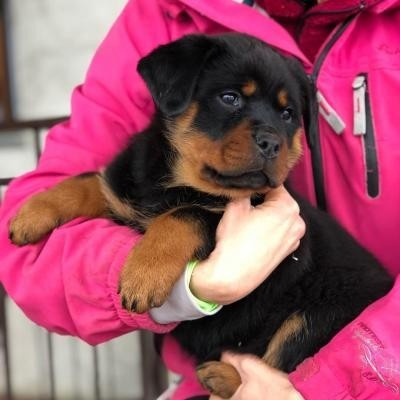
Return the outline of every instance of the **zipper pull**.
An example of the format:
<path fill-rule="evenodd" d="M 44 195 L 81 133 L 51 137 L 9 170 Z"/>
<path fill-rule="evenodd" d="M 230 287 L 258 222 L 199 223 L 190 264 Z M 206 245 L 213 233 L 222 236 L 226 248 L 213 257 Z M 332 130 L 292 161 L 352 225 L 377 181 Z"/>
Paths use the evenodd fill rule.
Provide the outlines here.
<path fill-rule="evenodd" d="M 345 128 L 345 123 L 338 114 L 327 101 L 320 91 L 317 91 L 317 100 L 319 107 L 319 112 L 324 118 L 330 126 L 334 131 L 338 135 L 342 134 Z"/>
<path fill-rule="evenodd" d="M 366 77 L 363 75 L 358 75 L 354 80 L 352 85 L 353 89 L 353 116 L 354 124 L 353 131 L 354 135 L 358 136 L 366 134 L 366 110 L 365 106 L 366 94 Z"/>

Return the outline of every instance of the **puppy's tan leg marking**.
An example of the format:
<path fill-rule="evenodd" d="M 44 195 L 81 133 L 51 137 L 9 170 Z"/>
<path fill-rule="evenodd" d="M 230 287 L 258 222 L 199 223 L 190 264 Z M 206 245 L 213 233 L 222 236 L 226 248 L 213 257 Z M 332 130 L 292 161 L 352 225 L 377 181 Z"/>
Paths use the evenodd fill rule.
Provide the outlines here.
<path fill-rule="evenodd" d="M 203 387 L 213 394 L 225 399 L 231 398 L 242 383 L 240 376 L 236 369 L 230 364 L 218 361 L 201 364 L 196 370 L 197 376 Z"/>
<path fill-rule="evenodd" d="M 270 341 L 266 352 L 262 359 L 271 367 L 280 368 L 280 356 L 282 349 L 287 341 L 297 335 L 306 330 L 306 323 L 303 315 L 297 313 L 293 313 L 290 317 L 286 319 L 276 332 Z"/>
<path fill-rule="evenodd" d="M 25 202 L 17 214 L 11 221 L 9 230 L 10 238 L 14 244 L 20 245 L 24 245 L 37 242 L 44 236 L 58 226 L 80 216 L 95 218 L 106 214 L 106 202 L 102 193 L 100 180 L 97 174 L 85 174 L 80 176 L 69 178 L 63 181 L 50 189 L 35 195 Z"/>
<path fill-rule="evenodd" d="M 204 240 L 200 237 L 199 228 L 195 221 L 178 218 L 172 214 L 177 210 L 172 210 L 153 219 L 148 226 L 146 232 L 139 243 L 134 247 L 128 256 L 121 273 L 120 280 L 120 293 L 123 307 L 131 311 L 142 313 L 154 307 L 162 305 L 171 291 L 173 286 L 184 270 L 187 263 L 193 256 L 195 252 L 201 245 Z"/>

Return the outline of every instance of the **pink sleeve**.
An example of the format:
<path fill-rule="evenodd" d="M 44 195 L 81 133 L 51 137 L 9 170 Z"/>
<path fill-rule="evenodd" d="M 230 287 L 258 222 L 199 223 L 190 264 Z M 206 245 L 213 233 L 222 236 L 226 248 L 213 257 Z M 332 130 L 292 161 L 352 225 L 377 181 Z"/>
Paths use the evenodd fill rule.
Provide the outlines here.
<path fill-rule="evenodd" d="M 290 380 L 306 400 L 336 400 L 373 399 L 386 400 L 398 398 L 400 390 L 400 278 L 399 276 L 392 291 L 386 296 L 370 306 L 354 321 L 335 336 L 329 344 L 324 347 L 314 356 L 305 360 L 290 376 Z"/>
<path fill-rule="evenodd" d="M 8 223 L 22 202 L 34 193 L 50 187 L 66 177 L 84 172 L 97 170 L 109 162 L 126 143 L 133 132 L 138 132 L 146 126 L 153 111 L 152 101 L 145 86 L 136 71 L 138 59 L 159 44 L 169 40 L 167 23 L 157 1 L 135 0 L 129 2 L 95 55 L 84 84 L 74 90 L 71 106 L 72 111 L 70 120 L 53 128 L 50 132 L 38 168 L 34 171 L 12 182 L 5 197 L 0 213 L 0 279 L 9 295 L 22 309 L 29 318 L 51 331 L 78 336 L 91 344 L 99 343 L 133 330 L 141 328 L 163 333 L 173 328 L 174 324 L 158 325 L 147 315 L 132 315 L 123 310 L 116 292 L 119 272 L 128 253 L 138 239 L 138 235 L 128 228 L 116 225 L 105 219 L 88 220 L 78 219 L 58 228 L 45 240 L 36 245 L 31 245 L 19 248 L 11 244 L 8 238 Z"/>

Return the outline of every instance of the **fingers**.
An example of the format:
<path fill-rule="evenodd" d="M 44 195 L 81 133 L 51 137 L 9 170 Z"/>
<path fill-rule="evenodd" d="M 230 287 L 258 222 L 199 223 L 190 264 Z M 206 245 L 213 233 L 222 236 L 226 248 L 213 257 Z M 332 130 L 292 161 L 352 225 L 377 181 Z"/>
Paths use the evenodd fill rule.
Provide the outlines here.
<path fill-rule="evenodd" d="M 270 209 L 271 206 L 278 208 L 281 216 L 286 218 L 292 221 L 291 229 L 291 233 L 293 238 L 297 238 L 291 248 L 291 252 L 297 249 L 300 243 L 299 241 L 304 235 L 306 230 L 306 226 L 304 221 L 300 215 L 300 208 L 298 204 L 295 200 L 284 187 L 283 185 L 279 187 L 268 192 L 265 197 L 265 201 L 257 208 L 262 209 Z"/>
<path fill-rule="evenodd" d="M 294 201 L 292 197 L 287 190 L 283 185 L 280 186 L 267 192 L 264 198 L 265 202 L 271 201 L 275 201 L 284 202 L 290 203 Z"/>
<path fill-rule="evenodd" d="M 224 353 L 221 359 L 221 361 L 228 363 L 234 366 L 240 374 L 243 381 L 247 380 L 247 378 L 253 375 L 254 370 L 258 370 L 261 366 L 266 368 L 266 364 L 261 361 L 260 359 L 255 356 L 247 354 L 240 354 Z"/>
<path fill-rule="evenodd" d="M 222 304 L 229 304 L 240 299 L 258 287 L 279 264 L 299 247 L 300 241 L 305 232 L 305 224 L 300 215 L 299 206 L 282 185 L 268 194 L 264 202 L 256 207 L 252 207 L 249 197 L 233 201 L 228 204 L 225 212 L 217 227 L 216 236 L 216 246 L 209 258 L 208 266 L 203 264 L 203 270 L 208 270 L 207 276 L 208 286 L 212 290 L 215 302 Z M 193 286 L 197 286 L 201 276 L 194 276 Z M 247 265 L 245 273 L 242 265 Z M 211 294 L 208 288 L 208 296 Z"/>
<path fill-rule="evenodd" d="M 265 195 L 264 202 L 260 206 L 256 207 L 260 209 L 267 207 L 275 206 L 281 209 L 286 211 L 290 215 L 295 214 L 299 214 L 300 210 L 299 206 L 283 185 L 282 185 L 277 188 L 271 190 Z"/>
<path fill-rule="evenodd" d="M 294 245 L 290 248 L 289 253 L 292 253 L 297 250 L 300 245 L 300 240 L 298 240 L 298 241 L 294 243 Z M 304 234 L 303 232 L 303 234 L 302 237 Z"/>
<path fill-rule="evenodd" d="M 304 235 L 306 231 L 306 225 L 304 221 L 299 214 L 295 219 L 295 220 L 292 227 L 292 233 L 294 238 L 295 236 L 298 240 L 294 243 L 295 246 L 293 250 L 298 248 L 300 243 L 300 240 Z"/>
<path fill-rule="evenodd" d="M 225 214 L 230 213 L 235 214 L 249 211 L 251 208 L 251 202 L 249 197 L 238 199 L 237 199 L 230 201 L 227 205 L 225 210 Z"/>
<path fill-rule="evenodd" d="M 231 364 L 236 368 L 239 369 L 240 363 L 245 356 L 228 352 L 225 352 L 222 354 L 221 361 Z"/>
<path fill-rule="evenodd" d="M 216 235 L 217 241 L 223 235 L 225 231 L 233 229 L 237 226 L 237 221 L 247 217 L 252 209 L 250 198 L 243 198 L 234 200 L 228 203 L 226 207 L 222 218 L 218 226 Z"/>
<path fill-rule="evenodd" d="M 290 196 L 286 189 L 283 185 L 281 185 L 277 187 L 277 188 L 269 190 L 266 194 L 265 196 L 265 200 L 273 200 L 279 198 L 285 197 L 286 196 Z"/>
<path fill-rule="evenodd" d="M 231 364 L 237 370 L 240 375 L 242 383 L 237 390 L 231 399 L 234 400 L 246 400 L 250 399 L 259 400 L 287 400 L 289 399 L 304 400 L 300 393 L 294 387 L 290 382 L 287 374 L 269 366 L 260 359 L 252 355 L 245 354 L 241 355 L 229 353 L 224 353 L 221 359 L 223 362 Z M 213 400 L 220 400 L 220 398 L 214 395 L 209 398 Z"/>
<path fill-rule="evenodd" d="M 261 380 L 268 381 L 268 378 L 273 379 L 283 379 L 287 380 L 287 374 L 282 371 L 278 370 L 267 365 L 264 361 L 257 357 L 253 355 L 249 354 L 240 354 L 224 353 L 221 358 L 221 361 L 228 363 L 234 366 L 240 375 L 243 384 L 253 380 L 258 376 Z"/>

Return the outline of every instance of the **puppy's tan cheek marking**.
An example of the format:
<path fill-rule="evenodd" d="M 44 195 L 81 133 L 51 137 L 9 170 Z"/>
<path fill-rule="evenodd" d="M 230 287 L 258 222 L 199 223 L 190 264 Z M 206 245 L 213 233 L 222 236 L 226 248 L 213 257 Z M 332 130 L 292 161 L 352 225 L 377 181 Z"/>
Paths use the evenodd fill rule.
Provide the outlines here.
<path fill-rule="evenodd" d="M 224 138 L 216 140 L 210 139 L 207 134 L 198 130 L 193 124 L 193 122 L 198 111 L 198 105 L 193 103 L 186 112 L 169 125 L 169 138 L 172 144 L 176 149 L 181 158 L 191 164 L 196 166 L 200 171 L 207 165 L 219 171 L 232 170 L 236 170 L 246 166 L 251 160 L 252 156 L 252 141 L 250 125 L 249 121 L 243 121 L 229 132 L 225 134 Z"/>
<path fill-rule="evenodd" d="M 305 316 L 297 313 L 293 313 L 288 319 L 286 319 L 276 332 L 270 341 L 268 345 L 267 350 L 263 358 L 266 363 L 272 367 L 279 368 L 280 364 L 280 356 L 283 348 L 288 341 L 299 334 L 307 332 L 306 327 L 306 322 L 304 317 Z"/>
<path fill-rule="evenodd" d="M 184 117 L 186 121 L 185 130 L 182 130 L 182 124 L 175 124 L 170 126 L 170 140 L 172 144 L 176 149 L 179 155 L 172 169 L 172 182 L 167 186 L 189 185 L 204 192 L 231 197 L 241 197 L 253 194 L 251 190 L 247 191 L 240 189 L 226 189 L 204 178 L 203 173 L 204 166 L 207 165 L 219 171 L 223 171 L 237 169 L 245 165 L 251 161 L 251 155 L 247 155 L 247 160 L 243 155 L 244 147 L 250 146 L 251 132 L 247 127 L 248 122 L 243 122 L 243 126 L 239 126 L 235 128 L 222 140 L 212 140 L 204 133 L 197 130 L 192 124 L 187 124 L 188 118 Z"/>
<path fill-rule="evenodd" d="M 303 130 L 300 127 L 295 133 L 293 137 L 291 146 L 288 153 L 288 167 L 289 169 L 293 168 L 296 163 L 298 162 L 301 157 L 303 152 L 302 147 L 302 143 L 301 139 Z"/>
<path fill-rule="evenodd" d="M 177 117 L 176 117 L 174 121 L 172 121 L 172 126 L 173 126 L 176 133 L 183 133 L 187 131 L 191 127 L 196 116 L 198 112 L 199 106 L 197 102 L 192 102 L 189 106 L 186 111 Z"/>
<path fill-rule="evenodd" d="M 202 169 L 205 165 L 209 165 L 221 170 L 224 168 L 224 162 L 221 149 L 222 142 L 219 140 L 214 141 L 208 138 L 206 134 L 196 130 L 195 128 L 191 128 L 183 134 L 176 134 L 172 140 L 174 146 L 177 150 L 180 158 L 183 162 L 189 164 L 193 167 Z"/>
<path fill-rule="evenodd" d="M 249 121 L 244 121 L 229 132 L 220 140 L 211 140 L 206 133 L 199 131 L 193 123 L 198 112 L 198 103 L 192 103 L 184 113 L 175 119 L 168 122 L 168 138 L 179 155 L 171 169 L 172 173 L 171 181 L 165 186 L 170 187 L 182 185 L 189 185 L 201 191 L 218 195 L 222 195 L 234 198 L 248 196 L 253 194 L 253 190 L 233 189 L 226 189 L 206 179 L 203 175 L 203 169 L 207 165 L 219 171 L 239 170 L 244 169 L 253 162 L 252 138 Z"/>
<path fill-rule="evenodd" d="M 283 108 L 287 107 L 288 105 L 288 94 L 286 90 L 284 89 L 283 89 L 279 91 L 277 96 L 278 102 L 278 104 Z"/>
<path fill-rule="evenodd" d="M 174 120 L 168 123 L 168 127 L 169 131 L 168 136 L 170 142 L 177 151 L 178 155 L 172 168 L 172 181 L 166 186 L 190 185 L 206 192 L 215 191 L 216 187 L 210 187 L 201 177 L 201 172 L 204 167 L 204 160 L 207 160 L 207 164 L 221 165 L 221 159 L 220 142 L 216 141 L 214 142 L 207 138 L 205 133 L 199 132 L 194 125 L 194 121 L 198 111 L 198 103 L 192 103 L 185 112 Z"/>
<path fill-rule="evenodd" d="M 250 80 L 244 84 L 241 89 L 242 89 L 242 92 L 244 95 L 249 97 L 255 93 L 257 89 L 257 85 L 255 81 L 254 80 Z"/>
<path fill-rule="evenodd" d="M 244 169 L 253 163 L 255 147 L 249 120 L 245 120 L 225 135 L 221 146 L 222 158 L 225 165 L 225 170 L 239 170 Z"/>
<path fill-rule="evenodd" d="M 280 152 L 275 162 L 274 173 L 275 179 L 279 184 L 283 183 L 286 179 L 291 169 L 293 168 L 300 158 L 302 154 L 302 150 L 301 139 L 302 130 L 298 129 L 294 135 L 290 148 L 286 139 L 282 144 Z"/>
<path fill-rule="evenodd" d="M 280 185 L 285 180 L 289 171 L 288 164 L 289 151 L 287 142 L 286 138 L 282 143 L 280 151 L 278 156 L 275 162 L 275 167 L 274 171 L 275 179 Z"/>

